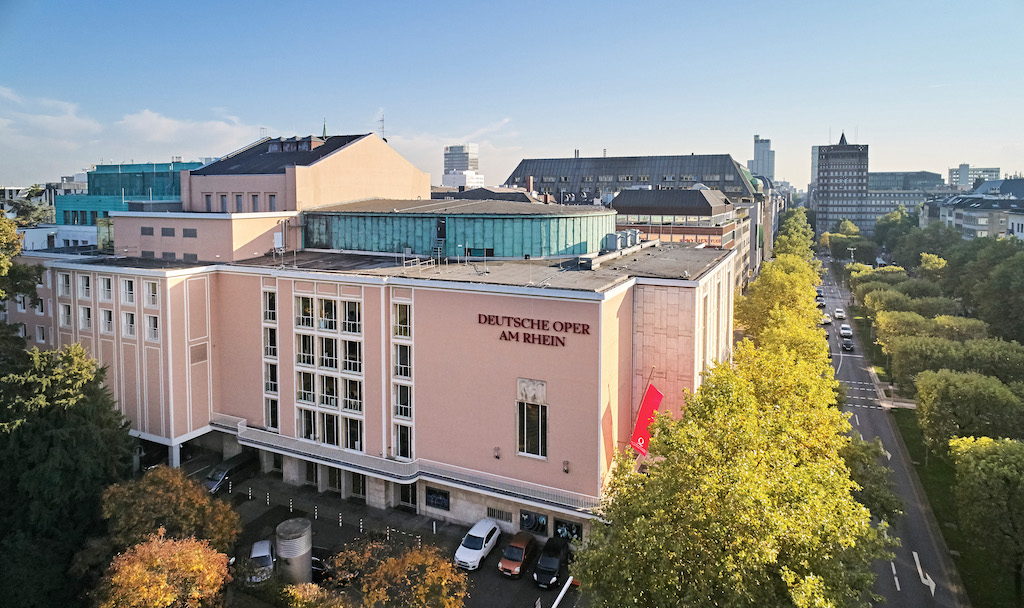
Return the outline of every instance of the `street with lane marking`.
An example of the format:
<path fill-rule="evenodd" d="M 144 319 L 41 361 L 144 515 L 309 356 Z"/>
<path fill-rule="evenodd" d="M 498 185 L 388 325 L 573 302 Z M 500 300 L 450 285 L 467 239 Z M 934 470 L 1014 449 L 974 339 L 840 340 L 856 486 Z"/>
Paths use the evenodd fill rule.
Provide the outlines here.
<path fill-rule="evenodd" d="M 947 567 L 951 567 L 951 561 L 942 552 L 945 546 L 931 524 L 930 506 L 916 482 L 915 473 L 898 437 L 891 415 L 881 404 L 879 390 L 873 381 L 868 362 L 862 354 L 862 346 L 855 334 L 853 353 L 842 350 L 838 332 L 829 331 L 829 339 L 836 379 L 846 385 L 847 395 L 843 410 L 849 413 L 852 427 L 868 441 L 878 437 L 881 441 L 897 492 L 903 503 L 904 514 L 889 526 L 889 534 L 899 539 L 902 545 L 893 548 L 894 558 L 887 564 L 880 560 L 873 569 L 877 575 L 873 591 L 886 599 L 884 606 L 917 608 L 946 607 L 952 608 L 959 605 L 958 595 L 951 585 Z M 830 271 L 824 278 L 823 285 L 827 312 L 833 313 L 837 306 L 849 310 L 849 292 L 837 285 Z M 852 318 L 837 321 L 853 325 Z"/>

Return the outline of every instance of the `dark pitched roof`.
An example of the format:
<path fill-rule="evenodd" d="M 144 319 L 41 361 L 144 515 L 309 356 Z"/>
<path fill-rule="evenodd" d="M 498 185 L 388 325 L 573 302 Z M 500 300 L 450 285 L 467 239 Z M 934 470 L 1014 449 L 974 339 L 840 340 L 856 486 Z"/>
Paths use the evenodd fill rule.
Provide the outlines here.
<path fill-rule="evenodd" d="M 732 204 L 722 192 L 708 189 L 674 190 L 622 190 L 609 206 L 620 213 L 664 215 L 684 215 L 688 214 L 706 216 L 710 216 L 726 212 L 732 209 Z"/>
<path fill-rule="evenodd" d="M 201 168 L 192 171 L 190 175 L 235 175 L 258 174 L 284 174 L 286 167 L 309 165 L 351 143 L 368 136 L 369 134 L 330 136 L 325 139 L 320 137 L 264 139 Z M 286 144 L 292 143 L 297 144 L 302 141 L 309 141 L 315 146 L 308 150 L 283 151 Z M 274 143 L 281 151 L 269 151 Z"/>
<path fill-rule="evenodd" d="M 847 141 L 845 137 L 845 132 L 841 133 L 841 138 L 838 144 L 839 145 L 848 145 Z"/>
<path fill-rule="evenodd" d="M 1010 195 L 1019 199 L 1024 199 L 1024 179 L 1020 178 L 1013 179 L 987 180 L 974 189 L 973 193 L 978 194 L 991 194 L 997 192 L 1001 195 Z"/>
<path fill-rule="evenodd" d="M 480 187 L 465 190 L 460 192 L 457 188 L 453 189 L 434 191 L 432 188 L 431 199 L 442 200 L 450 197 L 462 200 L 499 200 L 536 203 L 540 200 L 532 196 L 523 188 L 502 188 Z"/>

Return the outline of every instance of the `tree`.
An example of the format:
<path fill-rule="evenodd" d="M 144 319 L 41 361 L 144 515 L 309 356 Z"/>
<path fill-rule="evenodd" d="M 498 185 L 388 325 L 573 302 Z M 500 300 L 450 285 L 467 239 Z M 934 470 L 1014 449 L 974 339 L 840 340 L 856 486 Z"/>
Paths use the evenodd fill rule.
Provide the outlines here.
<path fill-rule="evenodd" d="M 895 338 L 905 336 L 933 336 L 936 331 L 936 321 L 928 319 L 915 312 L 907 311 L 895 311 L 883 310 L 876 313 L 874 324 L 879 342 L 888 343 Z"/>
<path fill-rule="evenodd" d="M 923 371 L 916 378 L 918 401 L 916 412 L 918 421 L 927 445 L 932 450 L 942 454 L 953 437 L 978 436 L 1020 438 L 1024 432 L 1024 403 L 1006 386 L 996 378 L 972 372 L 957 372 L 945 369 L 938 371 Z"/>
<path fill-rule="evenodd" d="M 820 361 L 803 361 L 782 344 L 756 350 L 746 341 L 738 346 L 735 366 L 722 363 L 711 370 L 697 394 L 688 399 L 683 418 L 677 421 L 660 414 L 654 423 L 646 472 L 638 472 L 630 455 L 618 454 L 600 511 L 607 525 L 595 527 L 571 568 L 599 606 L 866 606 L 872 580 L 871 561 L 885 554 L 883 537 L 870 525 L 870 513 L 850 496 L 854 485 L 839 453 L 848 424 L 833 406 L 832 377 L 820 375 Z M 785 374 L 777 373 L 783 363 L 792 365 Z"/>
<path fill-rule="evenodd" d="M 748 335 L 755 338 L 766 328 L 776 323 L 771 316 L 776 309 L 785 308 L 804 319 L 810 324 L 816 323 L 820 316 L 814 303 L 814 287 L 821 282 L 814 267 L 799 256 L 782 254 L 764 266 L 760 275 L 749 285 L 747 295 L 737 299 L 735 307 L 735 317 L 737 325 L 741 326 Z"/>
<path fill-rule="evenodd" d="M 939 315 L 934 318 L 935 328 L 933 336 L 962 341 L 988 338 L 988 324 L 982 320 L 965 317 L 946 315 Z"/>
<path fill-rule="evenodd" d="M 858 226 L 848 219 L 837 220 L 830 230 L 830 232 L 837 233 L 847 236 L 857 236 L 860 234 L 860 230 Z"/>
<path fill-rule="evenodd" d="M 1024 381 L 1024 346 L 1016 342 L 1010 342 L 997 339 L 983 339 L 981 340 L 968 340 L 964 342 L 964 354 L 963 369 L 995 377 L 1008 384 L 1014 382 Z"/>
<path fill-rule="evenodd" d="M 437 547 L 424 547 L 408 550 L 397 556 L 387 558 L 376 568 L 365 574 L 362 579 L 363 603 L 366 608 L 400 605 L 409 608 L 462 608 L 468 595 L 468 576 L 456 568 L 451 560 L 442 555 Z"/>
<path fill-rule="evenodd" d="M 894 285 L 904 282 L 909 278 L 905 269 L 899 266 L 889 266 L 874 268 L 867 265 L 859 265 L 856 270 L 851 270 L 851 287 L 857 287 L 863 283 L 872 282 L 879 282 Z"/>
<path fill-rule="evenodd" d="M 910 309 L 926 317 L 949 316 L 958 314 L 961 310 L 961 306 L 958 301 L 944 297 L 923 297 L 921 298 L 912 298 L 910 302 Z"/>
<path fill-rule="evenodd" d="M 979 317 L 989 323 L 994 334 L 1005 339 L 1024 343 L 1024 252 L 1018 252 L 995 266 L 987 277 L 979 282 L 974 290 L 977 313 Z"/>
<path fill-rule="evenodd" d="M 912 298 L 938 297 L 942 295 L 941 286 L 934 281 L 922 278 L 911 278 L 893 286 L 896 290 L 907 295 Z"/>
<path fill-rule="evenodd" d="M 912 397 L 916 392 L 915 378 L 921 371 L 942 369 L 965 370 L 965 344 L 956 341 L 927 336 L 897 336 L 885 342 L 884 350 L 891 358 L 891 371 L 894 383 L 901 393 Z"/>
<path fill-rule="evenodd" d="M 180 540 L 165 538 L 162 527 L 157 533 L 115 558 L 97 592 L 99 608 L 194 608 L 219 605 L 223 587 L 230 579 L 226 555 L 217 552 L 210 547 L 208 542 L 189 538 Z"/>
<path fill-rule="evenodd" d="M 202 485 L 188 477 L 180 470 L 159 465 L 145 474 L 142 478 L 110 486 L 103 494 L 103 516 L 109 520 L 110 537 L 115 547 L 128 547 L 142 541 L 159 528 L 164 528 L 168 537 L 180 539 L 191 536 L 208 541 L 214 549 L 225 553 L 231 549 L 239 532 L 239 517 L 229 504 L 212 497 Z"/>
<path fill-rule="evenodd" d="M 929 253 L 948 259 L 947 252 L 963 241 L 961 235 L 957 229 L 940 222 L 930 223 L 926 228 L 911 228 L 904 237 L 900 239 L 893 251 L 893 259 L 898 265 L 910 269 L 915 269 L 920 262 L 922 253 Z"/>
<path fill-rule="evenodd" d="M 285 586 L 282 590 L 282 597 L 286 608 L 349 608 L 353 605 L 343 596 L 312 583 Z"/>
<path fill-rule="evenodd" d="M 888 251 L 892 251 L 899 240 L 913 228 L 917 226 L 918 220 L 916 213 L 910 214 L 903 205 L 899 205 L 896 209 L 880 217 L 876 221 L 874 229 L 874 240 Z"/>
<path fill-rule="evenodd" d="M 1024 251 L 1024 243 L 1017 239 L 998 239 L 991 237 L 985 237 L 962 242 L 950 252 L 947 270 L 946 290 L 951 295 L 962 299 L 964 308 L 971 313 L 982 303 L 983 294 L 978 292 L 978 288 L 989 279 L 995 268 Z"/>
<path fill-rule="evenodd" d="M 359 573 L 374 570 L 382 562 L 391 555 L 392 550 L 389 545 L 379 540 L 371 538 L 365 538 L 360 541 L 348 543 L 345 548 L 330 558 L 327 563 L 327 574 L 325 582 L 325 586 L 332 588 L 347 587 Z"/>
<path fill-rule="evenodd" d="M 1013 571 L 1017 598 L 1020 603 L 1022 584 L 1021 572 L 1024 565 L 1024 529 L 1020 522 L 1024 521 L 1024 444 L 1015 440 L 967 437 L 951 440 L 949 447 L 953 458 L 956 475 L 954 490 L 961 529 L 965 539 L 1000 561 L 1004 567 Z"/>
<path fill-rule="evenodd" d="M 34 226 L 40 223 L 53 223 L 55 220 L 55 212 L 53 208 L 43 204 L 37 203 L 27 199 L 15 199 L 7 202 L 8 204 L 15 213 L 14 223 L 19 227 L 30 226 Z"/>
<path fill-rule="evenodd" d="M 842 448 L 840 452 L 850 472 L 851 479 L 860 487 L 852 493 L 855 499 L 869 509 L 872 515 L 882 521 L 893 522 L 902 512 L 902 502 L 896 492 L 894 484 L 890 476 L 892 471 L 881 462 L 885 452 L 880 439 L 876 437 L 870 442 L 863 439 L 859 433 L 853 432 L 849 443 Z"/>
<path fill-rule="evenodd" d="M 884 310 L 899 311 L 911 310 L 912 299 L 904 294 L 892 289 L 879 289 L 866 294 L 863 300 L 863 304 L 874 313 Z"/>
<path fill-rule="evenodd" d="M 947 264 L 946 260 L 934 254 L 928 253 L 922 253 L 920 259 L 920 263 L 917 269 L 918 275 L 927 280 L 941 283 L 944 276 Z"/>
<path fill-rule="evenodd" d="M 780 220 L 779 234 L 775 241 L 773 251 L 776 256 L 785 255 L 792 255 L 805 260 L 809 262 L 813 260 L 813 231 L 807 220 L 804 208 L 794 208 L 786 211 Z"/>

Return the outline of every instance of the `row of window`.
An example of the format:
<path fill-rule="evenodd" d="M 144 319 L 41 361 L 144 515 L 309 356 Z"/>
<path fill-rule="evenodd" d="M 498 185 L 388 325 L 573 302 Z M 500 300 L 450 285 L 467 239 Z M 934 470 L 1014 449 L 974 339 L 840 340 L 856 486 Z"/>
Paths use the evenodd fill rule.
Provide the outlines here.
<path fill-rule="evenodd" d="M 109 218 L 109 211 L 105 211 L 99 212 L 95 211 L 75 210 L 63 210 L 62 215 L 64 225 L 96 225 L 98 217 Z"/>
<path fill-rule="evenodd" d="M 145 307 L 159 307 L 159 295 L 157 281 L 143 281 Z M 121 303 L 126 304 L 136 304 L 136 279 L 121 279 Z M 79 299 L 91 299 L 93 288 L 92 275 L 83 274 L 78 276 L 77 293 Z M 98 277 L 98 296 L 101 301 L 113 301 L 113 277 Z M 57 289 L 59 297 L 72 297 L 72 288 L 71 275 L 67 273 L 58 273 Z"/>
<path fill-rule="evenodd" d="M 694 174 L 662 174 L 660 182 L 673 182 L 677 181 L 692 182 L 702 179 L 706 181 L 734 181 L 734 174 L 726 174 L 723 179 L 722 174 L 704 174 L 700 175 Z M 636 175 L 628 174 L 596 176 L 596 182 L 638 182 L 642 183 L 651 181 L 651 176 L 647 174 Z M 566 183 L 574 181 L 572 176 L 542 176 L 538 181 L 542 183 Z M 595 175 L 579 176 L 579 181 L 586 183 L 591 183 L 595 181 Z M 515 177 L 512 182 L 520 184 L 521 178 Z"/>
<path fill-rule="evenodd" d="M 136 336 L 136 314 L 132 312 L 121 312 L 121 318 L 122 324 L 121 329 L 123 337 L 131 338 Z M 78 306 L 78 328 L 82 331 L 93 330 L 93 308 L 88 306 Z M 100 309 L 99 329 L 102 334 L 114 334 L 114 311 L 109 309 Z M 159 341 L 159 317 L 155 315 L 145 315 L 146 331 L 146 339 L 150 341 Z M 60 327 L 69 328 L 73 327 L 73 310 L 71 304 L 60 304 L 58 311 L 58 323 Z"/>
<path fill-rule="evenodd" d="M 46 327 L 38 325 L 35 328 L 35 339 L 37 343 L 44 344 L 46 343 Z M 22 338 L 28 339 L 27 329 L 24 324 L 19 323 L 17 326 L 17 334 Z"/>
<path fill-rule="evenodd" d="M 194 253 L 182 253 L 182 260 L 187 263 L 193 263 L 198 262 L 198 255 Z M 170 261 L 177 261 L 177 254 L 174 252 L 162 252 L 160 258 L 161 260 Z M 155 259 L 156 257 L 155 252 L 151 250 L 142 250 L 140 253 L 142 259 Z"/>
<path fill-rule="evenodd" d="M 249 204 L 248 209 L 245 204 L 245 195 L 237 193 L 233 195 L 233 212 L 239 213 L 246 212 L 258 212 L 262 211 L 260 194 L 249 194 Z M 218 194 L 218 211 L 222 213 L 229 213 L 229 194 Z M 276 194 L 266 194 L 267 207 L 266 211 L 273 212 L 277 210 L 276 199 Z M 206 212 L 214 212 L 213 194 L 204 194 L 204 204 Z"/>
<path fill-rule="evenodd" d="M 197 238 L 197 228 L 182 228 L 181 235 L 184 238 Z M 176 232 L 174 227 L 161 227 L 161 237 L 174 237 Z M 154 227 L 150 226 L 142 226 L 140 229 L 141 236 L 155 236 Z"/>

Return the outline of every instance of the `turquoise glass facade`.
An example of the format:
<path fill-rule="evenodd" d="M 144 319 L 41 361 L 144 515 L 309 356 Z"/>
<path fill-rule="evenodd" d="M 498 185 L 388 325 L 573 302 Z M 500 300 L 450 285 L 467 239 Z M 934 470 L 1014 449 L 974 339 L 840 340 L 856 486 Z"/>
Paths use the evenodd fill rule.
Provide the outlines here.
<path fill-rule="evenodd" d="M 402 253 L 408 250 L 414 255 L 456 257 L 461 256 L 518 259 L 576 256 L 600 251 L 604 236 L 615 231 L 615 211 L 601 210 L 575 214 L 513 214 L 505 215 L 381 213 L 355 213 L 308 212 L 304 214 L 306 248 L 315 249 L 366 251 L 388 253 Z"/>
<path fill-rule="evenodd" d="M 96 219 L 105 217 L 112 211 L 128 211 L 127 200 L 143 200 L 176 201 L 181 199 L 180 171 L 197 169 L 203 165 L 198 162 L 99 165 L 87 173 L 88 187 L 86 195 L 65 195 L 55 197 L 56 224 L 95 225 Z"/>

